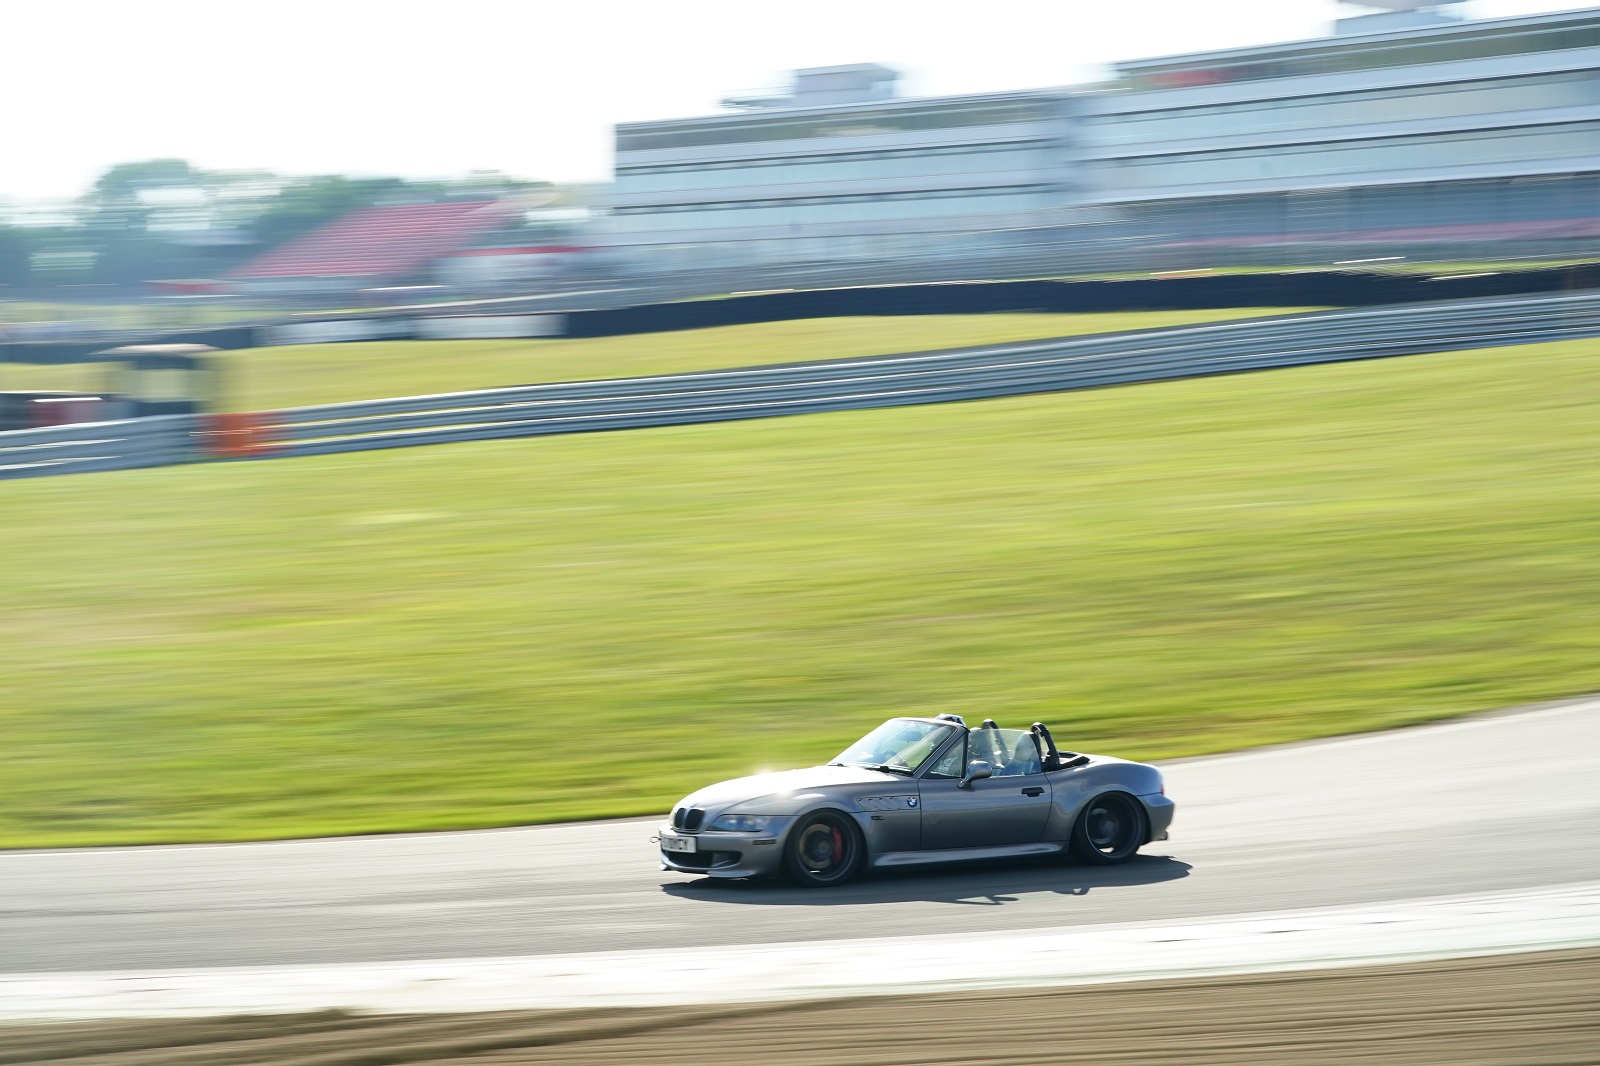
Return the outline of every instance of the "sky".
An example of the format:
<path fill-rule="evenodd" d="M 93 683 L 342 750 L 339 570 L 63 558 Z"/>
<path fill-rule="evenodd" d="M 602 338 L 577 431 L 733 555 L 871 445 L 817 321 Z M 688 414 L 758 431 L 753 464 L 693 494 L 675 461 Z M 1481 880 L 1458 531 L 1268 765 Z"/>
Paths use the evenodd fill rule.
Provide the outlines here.
<path fill-rule="evenodd" d="M 0 96 L 7 106 L 0 132 L 0 203 L 22 204 L 77 196 L 114 163 L 161 157 L 180 157 L 206 169 L 263 169 L 288 174 L 339 173 L 442 178 L 478 169 L 562 182 L 606 179 L 613 123 L 715 113 L 725 94 L 784 86 L 794 67 L 882 62 L 902 71 L 901 95 L 933 95 L 1065 85 L 1090 81 L 1113 61 L 1322 36 L 1336 17 L 1357 13 L 1333 0 L 993 0 L 962 4 L 897 0 L 457 0 L 447 3 L 412 0 L 12 0 L 0 3 Z M 1468 0 L 1472 17 L 1499 17 L 1595 6 L 1597 0 Z"/>

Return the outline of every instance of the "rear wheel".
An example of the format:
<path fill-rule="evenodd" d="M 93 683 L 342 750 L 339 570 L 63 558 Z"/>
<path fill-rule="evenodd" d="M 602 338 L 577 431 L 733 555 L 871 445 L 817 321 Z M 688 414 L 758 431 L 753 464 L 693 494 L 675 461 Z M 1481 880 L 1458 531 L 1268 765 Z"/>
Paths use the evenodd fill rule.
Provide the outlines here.
<path fill-rule="evenodd" d="M 820 811 L 802 820 L 789 834 L 785 846 L 785 870 L 794 881 L 805 887 L 820 887 L 844 883 L 855 875 L 863 865 L 865 849 L 858 829 L 849 817 L 837 811 Z"/>
<path fill-rule="evenodd" d="M 1124 862 L 1131 858 L 1146 839 L 1146 817 L 1142 805 L 1134 798 L 1124 793 L 1108 793 L 1096 797 L 1086 804 L 1075 823 L 1071 840 L 1071 849 L 1074 856 L 1084 862 L 1106 865 Z"/>

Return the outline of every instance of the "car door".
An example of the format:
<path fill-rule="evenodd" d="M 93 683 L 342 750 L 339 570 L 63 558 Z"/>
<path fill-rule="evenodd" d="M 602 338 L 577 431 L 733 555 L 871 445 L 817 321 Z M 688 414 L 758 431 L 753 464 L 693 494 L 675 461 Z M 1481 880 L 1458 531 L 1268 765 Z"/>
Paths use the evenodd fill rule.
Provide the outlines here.
<path fill-rule="evenodd" d="M 919 780 L 923 850 L 988 847 L 1038 842 L 1042 839 L 1051 809 L 1051 788 L 1035 754 L 1030 760 L 1019 744 L 1033 745 L 1031 735 L 1017 730 L 992 730 L 993 735 L 968 740 L 965 757 L 949 754 Z M 995 776 L 970 782 L 966 788 L 960 787 L 957 773 L 970 759 L 990 761 Z"/>

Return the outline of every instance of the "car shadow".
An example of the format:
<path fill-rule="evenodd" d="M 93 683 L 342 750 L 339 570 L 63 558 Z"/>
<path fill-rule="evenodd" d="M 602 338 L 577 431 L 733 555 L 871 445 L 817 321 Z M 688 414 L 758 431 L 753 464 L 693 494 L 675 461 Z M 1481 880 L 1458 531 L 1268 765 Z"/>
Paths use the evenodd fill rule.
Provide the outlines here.
<path fill-rule="evenodd" d="M 662 883 L 662 892 L 678 898 L 705 902 L 784 906 L 827 906 L 922 902 L 975 906 L 1001 906 L 1018 901 L 1022 894 L 1050 893 L 1079 896 L 1098 890 L 1159 883 L 1188 877 L 1192 865 L 1168 856 L 1138 856 L 1123 865 L 1104 867 L 1067 864 L 1058 859 L 1012 860 L 965 864 L 958 869 L 920 867 L 874 871 L 845 885 L 831 888 L 801 888 L 779 879 L 718 879 L 710 877 Z"/>

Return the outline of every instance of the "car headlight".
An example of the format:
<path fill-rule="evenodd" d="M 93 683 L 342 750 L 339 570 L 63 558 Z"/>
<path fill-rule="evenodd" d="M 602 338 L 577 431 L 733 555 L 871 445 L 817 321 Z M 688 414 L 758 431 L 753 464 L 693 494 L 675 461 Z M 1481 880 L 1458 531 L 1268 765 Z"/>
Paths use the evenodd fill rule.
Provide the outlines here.
<path fill-rule="evenodd" d="M 733 814 L 725 814 L 715 819 L 709 828 L 714 831 L 749 832 L 762 832 L 772 821 L 771 816 L 760 816 Z"/>

